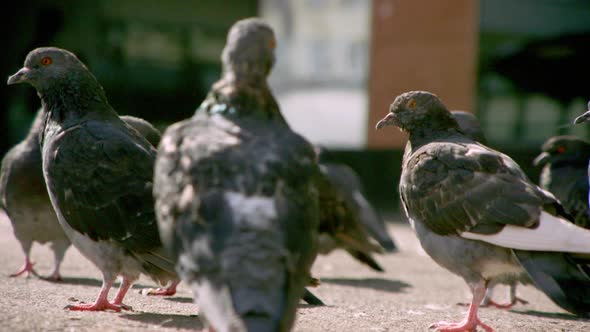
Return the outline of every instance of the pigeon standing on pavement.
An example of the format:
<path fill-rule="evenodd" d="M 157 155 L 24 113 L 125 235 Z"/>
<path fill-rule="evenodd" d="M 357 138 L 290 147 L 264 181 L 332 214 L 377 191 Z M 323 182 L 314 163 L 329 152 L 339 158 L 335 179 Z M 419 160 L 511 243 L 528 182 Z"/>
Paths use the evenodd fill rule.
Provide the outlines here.
<path fill-rule="evenodd" d="M 43 244 L 49 242 L 54 255 L 54 265 L 53 272 L 45 279 L 55 281 L 61 281 L 60 267 L 66 251 L 70 245 L 70 241 L 60 226 L 48 196 L 42 169 L 41 150 L 39 146 L 39 136 L 41 132 L 44 119 L 43 112 L 39 110 L 33 122 L 26 138 L 7 152 L 3 159 L 0 174 L 0 205 L 5 211 L 12 224 L 14 234 L 20 245 L 25 255 L 25 262 L 22 268 L 11 276 L 15 277 L 24 274 L 28 277 L 30 273 L 37 275 L 33 268 L 33 264 L 30 258 L 30 251 L 34 241 Z"/>
<path fill-rule="evenodd" d="M 29 83 L 36 89 L 42 103 L 44 116 L 40 137 L 43 173 L 52 205 L 67 236 L 81 253 L 98 267 L 103 275 L 103 283 L 95 303 L 68 306 L 72 310 L 115 310 L 128 309 L 122 302 L 129 288 L 142 272 L 162 284 L 177 280 L 173 263 L 167 256 L 161 244 L 155 217 L 152 193 L 153 170 L 156 154 L 155 148 L 135 130 L 122 121 L 109 104 L 102 86 L 79 59 L 69 51 L 52 47 L 34 49 L 27 55 L 24 66 L 8 79 L 8 84 Z M 108 302 L 108 293 L 117 275 L 124 277 L 113 302 Z"/>
<path fill-rule="evenodd" d="M 340 187 L 338 182 L 340 179 L 334 179 L 334 174 L 330 174 L 324 165 L 320 164 L 321 175 L 318 179 L 319 196 L 320 206 L 319 243 L 318 252 L 325 255 L 338 248 L 346 250 L 352 256 L 357 260 L 364 264 L 379 272 L 385 271 L 375 259 L 372 254 L 382 254 L 384 250 L 379 243 L 372 241 L 361 219 L 362 215 L 358 212 L 355 200 L 350 201 L 348 191 Z"/>
<path fill-rule="evenodd" d="M 42 169 L 41 150 L 39 144 L 39 136 L 43 125 L 44 115 L 41 108 L 37 113 L 26 138 L 20 143 L 9 150 L 3 159 L 0 174 L 0 205 L 6 212 L 11 222 L 15 236 L 19 242 L 25 254 L 25 262 L 22 268 L 11 276 L 37 274 L 33 267 L 34 263 L 30 260 L 30 252 L 33 242 L 43 243 L 50 243 L 54 256 L 54 268 L 52 273 L 43 279 L 53 281 L 61 281 L 60 267 L 66 251 L 70 245 L 70 241 L 60 226 L 48 196 Z M 130 116 L 120 116 L 123 120 L 149 139 L 157 139 L 152 144 L 156 147 L 159 140 L 159 132 L 145 120 Z"/>
<path fill-rule="evenodd" d="M 275 38 L 271 28 L 258 19 L 247 19 L 236 22 L 228 33 L 227 42 L 222 54 L 223 73 L 192 118 L 172 125 L 165 132 L 159 147 L 155 171 L 154 192 L 161 238 L 177 260 L 177 269 L 181 277 L 193 290 L 202 318 L 209 327 L 217 332 L 236 331 L 288 331 L 293 324 L 296 307 L 310 278 L 309 271 L 317 252 L 318 200 L 315 178 L 319 175 L 313 148 L 305 139 L 291 131 L 282 116 L 266 80 L 274 63 Z"/>
<path fill-rule="evenodd" d="M 577 225 L 586 228 L 590 228 L 590 218 L 588 201 L 587 197 L 589 192 L 588 181 L 588 161 L 590 158 L 590 142 L 574 136 L 556 136 L 547 140 L 542 147 L 542 153 L 537 156 L 534 161 L 534 165 L 543 167 L 540 177 L 540 186 L 554 194 L 557 199 L 561 202 L 565 210 L 574 220 Z"/>
<path fill-rule="evenodd" d="M 461 131 L 468 137 L 481 144 L 486 145 L 487 141 L 480 124 L 476 116 L 470 112 L 453 110 L 451 113 L 454 118 L 457 122 Z M 517 287 L 518 283 L 529 284 L 531 280 L 525 275 L 524 274 L 520 280 L 511 279 L 506 282 L 509 287 L 509 302 L 505 304 L 498 303 L 492 299 L 494 288 L 493 286 L 488 287 L 484 298 L 481 304 L 481 307 L 486 307 L 493 306 L 500 309 L 509 309 L 517 303 L 526 304 L 529 302 L 517 296 Z"/>
<path fill-rule="evenodd" d="M 590 232 L 568 221 L 562 207 L 553 195 L 530 182 L 516 163 L 509 157 L 476 142 L 464 135 L 446 107 L 435 95 L 420 90 L 399 95 L 391 105 L 389 114 L 377 123 L 377 129 L 393 124 L 409 134 L 409 142 L 403 163 L 399 190 L 405 212 L 424 250 L 440 265 L 463 278 L 474 294 L 467 315 L 463 321 L 457 323 L 439 322 L 431 325 L 441 331 L 471 331 L 480 326 L 487 331 L 493 331 L 492 327 L 485 324 L 478 318 L 478 309 L 488 287 L 510 279 L 519 280 L 526 271 L 537 286 L 559 306 L 578 315 L 587 317 L 590 313 L 590 280 L 587 267 L 590 250 Z"/>
<path fill-rule="evenodd" d="M 389 234 L 384 220 L 379 215 L 376 210 L 364 195 L 361 180 L 357 173 L 347 165 L 343 164 L 326 161 L 324 156 L 326 151 L 322 148 L 316 147 L 321 172 L 336 188 L 338 192 L 343 198 L 352 208 L 353 214 L 358 220 L 358 222 L 370 236 L 378 242 L 385 251 L 394 253 L 397 249 L 393 240 Z"/>

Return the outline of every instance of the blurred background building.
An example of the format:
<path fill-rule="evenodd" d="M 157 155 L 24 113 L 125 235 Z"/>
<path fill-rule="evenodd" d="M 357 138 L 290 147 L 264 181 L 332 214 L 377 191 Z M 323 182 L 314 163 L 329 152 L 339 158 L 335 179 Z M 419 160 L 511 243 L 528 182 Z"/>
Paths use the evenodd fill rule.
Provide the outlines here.
<path fill-rule="evenodd" d="M 570 126 L 574 116 L 583 112 L 590 93 L 585 82 L 590 75 L 590 64 L 586 59 L 590 49 L 590 0 L 372 0 L 167 0 L 22 0 L 1 14 L 5 33 L 3 59 L 0 63 L 0 72 L 6 77 L 21 67 L 27 52 L 36 47 L 51 45 L 72 50 L 83 60 L 103 85 L 114 108 L 120 113 L 144 117 L 161 129 L 192 114 L 220 73 L 219 57 L 228 28 L 238 19 L 250 16 L 262 16 L 273 26 L 278 36 L 277 63 L 269 81 L 289 123 L 308 139 L 329 149 L 329 159 L 345 162 L 361 173 L 370 198 L 383 208 L 394 211 L 398 208 L 397 185 L 405 136 L 391 127 L 377 133 L 373 128 L 377 120 L 384 116 L 396 95 L 409 90 L 427 90 L 438 94 L 451 109 L 467 110 L 476 113 L 492 146 L 511 155 L 535 181 L 539 172 L 530 164 L 541 143 L 552 135 L 569 133 L 588 138 L 588 128 Z M 40 103 L 31 86 L 0 87 L 0 154 L 23 138 Z"/>

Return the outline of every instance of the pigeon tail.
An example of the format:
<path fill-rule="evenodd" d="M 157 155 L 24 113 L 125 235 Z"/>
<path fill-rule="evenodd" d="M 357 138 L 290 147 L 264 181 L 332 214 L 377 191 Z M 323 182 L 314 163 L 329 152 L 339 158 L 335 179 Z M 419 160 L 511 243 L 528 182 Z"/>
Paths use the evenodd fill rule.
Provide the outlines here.
<path fill-rule="evenodd" d="M 541 252 L 514 250 L 515 255 L 521 264 L 525 269 L 537 287 L 541 290 L 555 303 L 562 308 L 570 312 L 582 317 L 590 318 L 590 259 L 580 259 L 571 254 L 552 252 Z"/>
<path fill-rule="evenodd" d="M 539 225 L 535 228 L 528 228 L 510 225 L 506 225 L 500 232 L 487 235 L 468 232 L 464 232 L 460 234 L 461 237 L 474 240 L 479 240 L 496 245 L 512 249 L 539 251 L 566 252 L 584 254 L 590 254 L 590 230 L 585 229 L 574 224 L 567 220 L 542 211 L 539 220 Z"/>
<path fill-rule="evenodd" d="M 347 252 L 355 258 L 361 262 L 367 265 L 373 269 L 374 270 L 380 272 L 384 272 L 384 270 L 370 254 L 365 253 L 361 251 L 351 249 L 347 249 Z"/>

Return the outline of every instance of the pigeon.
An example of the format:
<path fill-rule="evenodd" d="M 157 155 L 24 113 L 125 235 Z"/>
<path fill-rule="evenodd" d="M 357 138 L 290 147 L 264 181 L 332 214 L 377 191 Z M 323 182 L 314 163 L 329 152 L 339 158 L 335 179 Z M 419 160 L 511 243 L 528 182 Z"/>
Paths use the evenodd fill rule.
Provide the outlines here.
<path fill-rule="evenodd" d="M 454 110 L 450 112 L 457 122 L 461 131 L 468 137 L 477 142 L 486 145 L 487 141 L 476 116 L 472 113 L 464 111 Z M 521 280 L 516 280 L 512 278 L 507 281 L 509 288 L 509 302 L 505 304 L 498 303 L 492 299 L 494 290 L 493 286 L 488 287 L 484 299 L 482 300 L 481 307 L 488 307 L 492 306 L 501 309 L 509 309 L 517 303 L 526 304 L 529 302 L 517 296 L 517 286 L 519 282 L 523 284 L 528 284 L 531 282 L 527 275 L 522 275 Z"/>
<path fill-rule="evenodd" d="M 28 54 L 23 67 L 8 79 L 8 84 L 29 83 L 36 89 L 42 103 L 43 117 L 39 138 L 42 154 L 42 167 L 48 193 L 59 222 L 72 244 L 102 272 L 103 283 L 95 303 L 67 306 L 71 310 L 90 311 L 131 309 L 123 303 L 124 295 L 142 272 L 162 284 L 178 281 L 173 262 L 167 255 L 160 241 L 155 215 L 152 193 L 153 168 L 157 151 L 146 139 L 122 120 L 109 104 L 102 86 L 80 60 L 72 53 L 66 50 L 53 47 L 36 48 Z M 108 294 L 115 279 L 119 274 L 123 278 L 119 289 L 113 301 L 109 303 Z"/>
<path fill-rule="evenodd" d="M 539 183 L 541 187 L 551 192 L 562 204 L 565 210 L 574 220 L 577 225 L 586 228 L 590 228 L 590 220 L 588 200 L 588 161 L 590 158 L 590 142 L 574 136 L 565 135 L 552 137 L 545 142 L 542 146 L 542 153 L 537 156 L 534 161 L 534 165 L 543 167 L 540 177 Z"/>
<path fill-rule="evenodd" d="M 318 211 L 318 197 L 316 181 L 319 171 L 312 145 L 288 127 L 267 84 L 267 77 L 274 63 L 275 36 L 270 26 L 255 17 L 237 21 L 230 29 L 222 55 L 223 73 L 192 117 L 167 127 L 159 146 L 154 178 L 154 194 L 161 239 L 176 260 L 179 275 L 192 289 L 205 325 L 216 332 L 237 331 L 288 331 L 293 323 L 298 302 L 310 280 L 309 271 L 317 253 Z"/>
<path fill-rule="evenodd" d="M 20 245 L 25 255 L 25 262 L 22 268 L 9 276 L 14 277 L 21 275 L 39 275 L 33 268 L 33 264 L 30 258 L 30 252 L 33 242 L 44 244 L 49 242 L 54 255 L 54 265 L 53 272 L 46 279 L 52 281 L 61 281 L 60 267 L 66 251 L 70 245 L 70 241 L 61 228 L 49 199 L 42 171 L 41 152 L 38 141 L 43 122 L 43 112 L 39 110 L 25 139 L 8 151 L 2 160 L 0 175 L 0 205 L 7 215 L 12 225 L 14 234 Z"/>
<path fill-rule="evenodd" d="M 344 164 L 326 161 L 325 156 L 326 152 L 324 148 L 316 146 L 316 151 L 320 165 L 320 169 L 323 175 L 336 187 L 337 191 L 351 208 L 359 223 L 363 227 L 367 234 L 377 241 L 384 250 L 391 253 L 397 251 L 397 247 L 388 232 L 385 222 L 379 215 L 376 210 L 364 195 L 361 180 L 357 173 L 350 167 Z"/>
<path fill-rule="evenodd" d="M 473 297 L 466 317 L 458 323 L 438 322 L 430 326 L 442 331 L 473 331 L 479 326 L 488 331 L 493 331 L 492 327 L 482 322 L 478 316 L 478 308 L 489 286 L 512 279 L 520 280 L 525 273 L 529 275 L 537 287 L 562 308 L 580 316 L 588 317 L 590 310 L 590 280 L 587 267 L 590 250 L 590 232 L 570 222 L 563 208 L 552 194 L 533 184 L 512 159 L 475 141 L 464 135 L 446 107 L 436 95 L 422 91 L 411 91 L 396 97 L 387 115 L 377 123 L 376 129 L 393 124 L 409 134 L 409 141 L 403 162 L 399 190 L 403 208 L 423 248 L 435 262 L 464 279 L 472 291 Z"/>
<path fill-rule="evenodd" d="M 66 252 L 70 245 L 70 241 L 61 228 L 48 196 L 42 169 L 41 152 L 38 139 L 43 124 L 43 111 L 39 108 L 26 138 L 20 143 L 9 150 L 3 159 L 0 174 L 0 206 L 7 214 L 13 227 L 14 233 L 25 255 L 25 263 L 21 269 L 10 276 L 15 277 L 25 274 L 28 278 L 30 274 L 37 275 L 30 257 L 30 251 L 33 243 L 50 243 L 54 256 L 54 265 L 53 272 L 43 279 L 51 281 L 61 281 L 60 266 Z M 159 132 L 145 120 L 131 116 L 121 116 L 121 119 L 138 131 L 146 138 L 154 139 L 158 137 L 154 142 L 156 147 L 159 140 Z"/>
<path fill-rule="evenodd" d="M 363 216 L 358 209 L 357 203 L 352 197 L 352 202 L 348 191 L 340 186 L 338 182 L 343 179 L 334 179 L 335 174 L 330 174 L 325 165 L 320 164 L 320 168 L 321 174 L 318 179 L 320 210 L 319 239 L 319 253 L 325 255 L 338 248 L 346 250 L 352 257 L 376 271 L 383 272 L 384 270 L 372 256 L 373 253 L 380 254 L 384 253 L 384 249 L 377 243 L 372 241 L 361 219 Z"/>

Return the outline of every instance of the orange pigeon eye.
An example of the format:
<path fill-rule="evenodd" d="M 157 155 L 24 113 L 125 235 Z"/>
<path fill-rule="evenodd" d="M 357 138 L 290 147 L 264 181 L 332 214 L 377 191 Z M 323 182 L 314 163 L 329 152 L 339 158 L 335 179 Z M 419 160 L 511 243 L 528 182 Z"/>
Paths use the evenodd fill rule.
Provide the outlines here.
<path fill-rule="evenodd" d="M 559 154 L 564 153 L 566 149 L 564 148 L 566 147 L 560 146 L 556 149 L 556 152 Z"/>
<path fill-rule="evenodd" d="M 49 57 L 45 57 L 41 59 L 40 63 L 45 66 L 50 65 L 52 63 L 52 59 Z"/>
<path fill-rule="evenodd" d="M 407 106 L 406 104 L 407 108 L 412 109 L 414 109 L 416 106 L 416 101 L 414 99 L 410 99 L 412 100 L 408 101 Z"/>
<path fill-rule="evenodd" d="M 273 38 L 272 37 L 269 43 L 269 48 L 274 50 L 276 46 L 276 40 Z"/>

